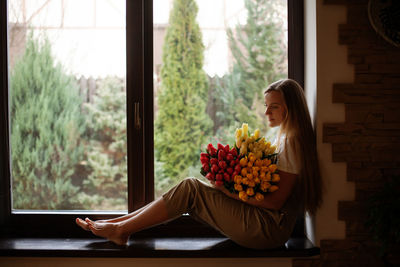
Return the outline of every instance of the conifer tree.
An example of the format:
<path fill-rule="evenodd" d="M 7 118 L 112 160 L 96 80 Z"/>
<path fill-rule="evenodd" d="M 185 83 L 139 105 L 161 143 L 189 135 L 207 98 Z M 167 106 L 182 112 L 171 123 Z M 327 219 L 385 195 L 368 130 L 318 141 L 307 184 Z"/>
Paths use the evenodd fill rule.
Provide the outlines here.
<path fill-rule="evenodd" d="M 267 124 L 263 112 L 263 101 L 262 92 L 271 82 L 286 77 L 287 73 L 287 65 L 286 46 L 284 40 L 283 22 L 281 14 L 278 13 L 282 9 L 283 1 L 281 0 L 274 1 L 268 0 L 245 0 L 245 6 L 247 13 L 247 20 L 245 25 L 238 25 L 235 30 L 228 29 L 228 38 L 234 61 L 231 72 L 223 77 L 219 82 L 214 95 L 218 98 L 216 101 L 219 108 L 217 112 L 217 117 L 221 124 L 221 128 L 226 128 L 234 126 L 236 121 L 241 121 L 245 118 L 254 128 L 258 128 L 265 133 Z"/>
<path fill-rule="evenodd" d="M 161 83 L 158 104 L 159 109 L 155 125 L 155 147 L 156 159 L 162 163 L 164 174 L 172 179 L 179 179 L 178 175 L 190 166 L 197 163 L 201 146 L 205 141 L 205 137 L 210 131 L 212 123 L 206 112 L 206 107 L 208 99 L 208 90 L 206 74 L 203 70 L 203 53 L 204 49 L 200 29 L 196 21 L 198 7 L 194 0 L 175 0 L 171 12 L 163 49 L 163 64 L 161 70 Z"/>
<path fill-rule="evenodd" d="M 88 118 L 87 129 L 88 133 L 87 158 L 87 166 L 90 172 L 87 178 L 83 182 L 83 192 L 80 193 L 79 200 L 84 204 L 87 209 L 118 210 L 127 210 L 127 159 L 126 130 L 126 99 L 125 82 L 117 77 L 107 77 L 98 82 L 98 88 L 94 97 L 93 103 L 87 103 L 84 105 Z"/>
<path fill-rule="evenodd" d="M 72 179 L 76 166 L 82 159 L 83 152 L 80 146 L 80 137 L 84 127 L 84 119 L 80 112 L 80 100 L 77 85 L 70 76 L 66 75 L 61 65 L 56 64 L 51 54 L 51 46 L 46 37 L 42 43 L 34 39 L 31 33 L 27 40 L 25 53 L 15 66 L 12 72 L 10 84 L 11 106 L 11 140 L 13 208 L 20 209 L 70 209 L 79 208 L 76 198 L 79 188 L 72 183 Z"/>

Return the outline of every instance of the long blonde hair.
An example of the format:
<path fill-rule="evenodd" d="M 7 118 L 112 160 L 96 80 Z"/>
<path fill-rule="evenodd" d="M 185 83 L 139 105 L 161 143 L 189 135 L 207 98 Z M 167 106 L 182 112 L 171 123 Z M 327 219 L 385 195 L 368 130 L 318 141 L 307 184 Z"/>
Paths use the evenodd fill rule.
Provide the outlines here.
<path fill-rule="evenodd" d="M 312 126 L 309 112 L 302 87 L 295 81 L 291 79 L 283 79 L 273 83 L 265 90 L 264 95 L 272 91 L 277 91 L 281 93 L 286 106 L 286 116 L 281 124 L 278 136 L 278 142 L 283 135 L 287 139 L 296 141 L 296 147 L 299 151 L 296 152 L 300 165 L 299 179 L 296 188 L 297 194 L 302 198 L 304 210 L 313 215 L 322 203 L 322 179 L 321 179 L 316 146 L 316 137 Z"/>

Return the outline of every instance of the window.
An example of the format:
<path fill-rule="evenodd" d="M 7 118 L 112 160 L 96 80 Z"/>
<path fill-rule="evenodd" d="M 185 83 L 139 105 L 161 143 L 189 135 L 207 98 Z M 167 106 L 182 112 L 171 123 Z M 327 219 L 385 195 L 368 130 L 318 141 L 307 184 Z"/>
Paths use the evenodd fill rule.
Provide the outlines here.
<path fill-rule="evenodd" d="M 128 211 L 132 211 L 151 201 L 154 197 L 154 137 L 153 62 L 153 1 L 141 1 L 126 1 L 124 4 L 126 16 L 126 81 L 127 159 L 127 205 Z M 1 2 L 0 10 L 1 14 L 0 30 L 1 36 L 1 75 L 0 130 L 0 145 L 1 149 L 0 158 L 0 204 L 1 224 L 5 225 L 5 231 L 14 232 L 20 235 L 64 235 L 71 236 L 84 234 L 79 228 L 74 225 L 74 219 L 77 215 L 98 218 L 117 216 L 124 213 L 123 208 L 119 211 L 107 211 L 77 210 L 71 211 L 58 209 L 57 211 L 42 210 L 38 211 L 19 209 L 13 209 L 11 184 L 12 162 L 10 155 L 13 150 L 10 144 L 11 120 L 10 116 L 11 98 L 9 88 L 11 75 L 9 70 L 10 54 L 8 42 L 10 17 L 6 16 L 11 0 Z M 288 76 L 303 84 L 303 60 L 302 17 L 303 13 L 302 1 L 288 0 Z M 31 226 L 27 233 L 23 233 L 25 227 L 21 226 L 28 220 Z M 106 1 L 93 0 L 88 2 L 100 5 Z"/>

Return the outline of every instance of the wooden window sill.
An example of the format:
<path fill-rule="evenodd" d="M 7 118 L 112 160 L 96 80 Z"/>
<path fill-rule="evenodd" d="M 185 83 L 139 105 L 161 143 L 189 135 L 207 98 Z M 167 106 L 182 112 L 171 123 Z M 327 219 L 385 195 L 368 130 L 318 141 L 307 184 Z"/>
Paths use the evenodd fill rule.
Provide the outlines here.
<path fill-rule="evenodd" d="M 256 250 L 244 248 L 237 245 L 227 238 L 221 237 L 181 237 L 177 238 L 173 237 L 153 237 L 149 238 L 138 238 L 130 240 L 128 246 L 118 246 L 103 239 L 91 238 L 0 238 L 0 256 L 11 257 L 82 257 L 133 258 L 202 258 L 238 258 L 261 257 L 307 257 L 319 255 L 319 248 L 313 246 L 311 242 L 305 238 L 291 238 L 282 248 L 267 250 Z"/>

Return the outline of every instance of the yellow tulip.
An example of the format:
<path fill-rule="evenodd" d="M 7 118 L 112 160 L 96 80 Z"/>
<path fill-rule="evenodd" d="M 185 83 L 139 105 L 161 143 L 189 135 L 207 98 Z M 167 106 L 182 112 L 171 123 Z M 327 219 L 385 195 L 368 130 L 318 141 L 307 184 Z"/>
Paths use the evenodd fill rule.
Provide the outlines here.
<path fill-rule="evenodd" d="M 261 172 L 265 172 L 264 173 L 268 171 L 270 169 L 268 167 L 264 166 L 261 167 Z"/>
<path fill-rule="evenodd" d="M 242 140 L 241 139 L 237 139 L 236 142 L 236 147 L 239 148 L 240 148 L 242 144 Z"/>
<path fill-rule="evenodd" d="M 247 139 L 248 135 L 248 124 L 247 123 L 243 123 L 242 126 L 244 138 Z"/>
<path fill-rule="evenodd" d="M 253 166 L 252 169 L 253 172 L 256 171 L 258 172 L 260 169 L 261 168 L 257 166 Z"/>
<path fill-rule="evenodd" d="M 249 172 L 246 176 L 249 180 L 253 179 L 253 175 L 250 173 Z"/>
<path fill-rule="evenodd" d="M 272 182 L 279 182 L 280 181 L 280 177 L 279 174 L 273 174 L 272 177 Z"/>
<path fill-rule="evenodd" d="M 271 164 L 271 160 L 267 159 L 263 159 L 263 166 L 269 166 Z"/>
<path fill-rule="evenodd" d="M 257 159 L 254 164 L 255 165 L 259 167 L 262 166 L 262 160 L 258 159 Z"/>
<path fill-rule="evenodd" d="M 254 181 L 257 185 L 258 184 L 262 181 L 259 180 L 261 179 L 257 177 L 257 178 L 254 179 Z"/>
<path fill-rule="evenodd" d="M 267 181 L 271 181 L 272 179 L 271 178 L 271 174 L 269 171 L 266 175 L 266 179 Z"/>
<path fill-rule="evenodd" d="M 235 134 L 236 140 L 240 140 L 239 139 L 241 140 L 242 136 L 242 129 L 241 128 L 239 129 L 240 128 L 236 129 L 236 133 Z"/>
<path fill-rule="evenodd" d="M 272 173 L 276 171 L 277 167 L 277 165 L 275 164 L 271 164 L 269 167 L 270 172 Z"/>
<path fill-rule="evenodd" d="M 242 168 L 241 173 L 241 175 L 245 177 L 247 174 L 247 169 L 246 168 Z"/>
<path fill-rule="evenodd" d="M 247 157 L 245 157 L 240 160 L 240 165 L 241 167 L 245 167 L 247 164 Z"/>
<path fill-rule="evenodd" d="M 255 185 L 255 181 L 251 180 L 250 180 L 248 184 L 248 186 L 252 188 L 255 187 L 256 183 Z"/>
<path fill-rule="evenodd" d="M 248 178 L 243 178 L 242 181 L 243 184 L 248 185 L 249 181 Z"/>
<path fill-rule="evenodd" d="M 262 201 L 264 199 L 264 195 L 258 192 L 257 192 L 255 196 L 255 199 L 258 201 Z"/>
<path fill-rule="evenodd" d="M 253 151 L 254 147 L 254 144 L 252 143 L 251 142 L 248 146 L 249 150 L 252 151 Z"/>
<path fill-rule="evenodd" d="M 273 185 L 269 188 L 269 192 L 276 192 L 274 191 L 278 190 L 278 186 L 274 185 Z"/>
<path fill-rule="evenodd" d="M 238 175 L 235 175 L 234 180 L 235 183 L 237 184 L 241 184 L 242 182 L 242 176 Z"/>
<path fill-rule="evenodd" d="M 255 140 L 256 139 L 258 139 L 260 134 L 260 130 L 258 129 L 256 129 L 254 133 Z"/>
<path fill-rule="evenodd" d="M 261 188 L 264 192 L 268 191 L 266 190 L 271 187 L 271 184 L 267 182 L 262 182 L 260 188 L 261 186 Z"/>
<path fill-rule="evenodd" d="M 246 141 L 242 143 L 240 147 L 240 154 L 244 155 L 247 154 L 247 145 Z"/>
<path fill-rule="evenodd" d="M 248 200 L 248 196 L 245 191 L 240 191 L 239 194 L 239 198 L 243 201 L 247 201 Z"/>
<path fill-rule="evenodd" d="M 242 185 L 238 184 L 235 184 L 234 187 L 235 190 L 240 192 L 244 190 L 243 189 Z"/>
<path fill-rule="evenodd" d="M 253 170 L 252 174 L 254 178 L 258 177 L 259 175 L 258 171 Z"/>
<path fill-rule="evenodd" d="M 254 195 L 254 191 L 253 188 L 247 188 L 246 193 L 248 196 L 253 196 Z"/>

